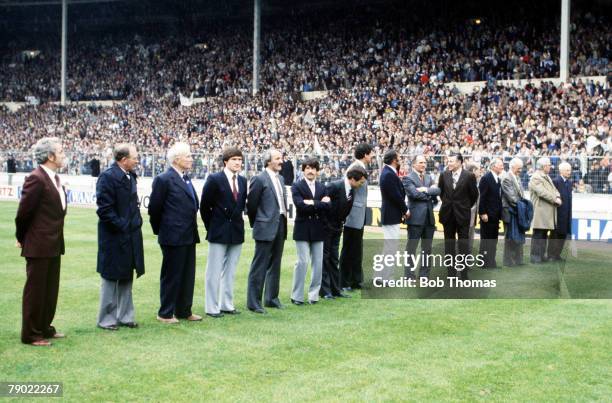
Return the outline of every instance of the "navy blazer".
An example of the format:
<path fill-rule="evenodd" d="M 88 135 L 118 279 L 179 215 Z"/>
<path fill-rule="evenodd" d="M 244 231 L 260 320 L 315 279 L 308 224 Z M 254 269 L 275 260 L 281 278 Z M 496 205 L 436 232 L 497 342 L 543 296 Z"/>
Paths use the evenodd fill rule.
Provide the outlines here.
<path fill-rule="evenodd" d="M 145 269 L 144 264 L 143 239 L 141 229 L 143 221 L 140 212 L 140 205 L 137 193 L 137 186 L 136 175 L 130 171 L 130 180 L 118 164 L 114 163 L 99 176 L 96 186 L 96 192 L 97 214 L 99 218 L 98 227 L 98 241 L 97 272 L 104 278 L 111 281 L 132 279 L 133 271 L 136 271 L 138 276 L 142 275 Z"/>
<path fill-rule="evenodd" d="M 153 182 L 148 209 L 151 224 L 154 234 L 158 235 L 158 241 L 160 245 L 171 246 L 183 246 L 195 244 L 200 242 L 197 226 L 198 197 L 191 183 L 187 184 L 175 169 L 171 168 L 157 176 Z"/>
<path fill-rule="evenodd" d="M 326 236 L 325 227 L 325 217 L 330 208 L 330 203 L 321 202 L 321 199 L 327 195 L 327 190 L 325 186 L 319 182 L 315 180 L 315 195 L 312 194 L 305 178 L 293 183 L 291 188 L 293 203 L 296 210 L 296 215 L 294 223 L 293 239 L 297 241 L 308 241 L 313 242 L 320 241 L 324 241 Z M 303 200 L 314 200 L 314 205 L 306 205 Z"/>
<path fill-rule="evenodd" d="M 406 193 L 400 178 L 389 166 L 385 165 L 381 173 L 379 181 L 382 199 L 381 217 L 381 225 L 393 225 L 401 223 L 403 217 L 406 213 L 408 209 L 405 201 L 406 197 Z"/>
<path fill-rule="evenodd" d="M 326 222 L 327 224 L 327 230 L 334 233 L 341 233 L 346 219 L 350 212 L 353 204 L 354 197 L 349 201 L 346 196 L 345 179 L 340 179 L 327 184 L 327 194 L 331 200 L 330 208 L 327 212 Z"/>
<path fill-rule="evenodd" d="M 553 179 L 553 183 L 559 192 L 562 203 L 562 205 L 557 208 L 557 223 L 556 230 L 563 234 L 571 234 L 572 216 L 572 189 L 573 185 L 571 181 L 569 180 L 564 181 L 560 175 Z"/>
<path fill-rule="evenodd" d="M 247 181 L 243 176 L 237 175 L 236 182 L 237 182 L 238 198 L 234 200 L 231 186 L 225 173 L 222 171 L 209 175 L 204 185 L 201 198 L 200 211 L 201 216 L 207 231 L 206 239 L 210 242 L 224 244 L 240 244 L 244 242 L 244 227 L 243 212 L 245 208 L 247 193 Z"/>
<path fill-rule="evenodd" d="M 487 214 L 489 221 L 497 221 L 501 218 L 502 210 L 501 183 L 501 178 L 499 178 L 499 184 L 495 179 L 492 172 L 490 170 L 481 178 L 478 187 L 480 195 L 478 210 L 479 215 Z"/>

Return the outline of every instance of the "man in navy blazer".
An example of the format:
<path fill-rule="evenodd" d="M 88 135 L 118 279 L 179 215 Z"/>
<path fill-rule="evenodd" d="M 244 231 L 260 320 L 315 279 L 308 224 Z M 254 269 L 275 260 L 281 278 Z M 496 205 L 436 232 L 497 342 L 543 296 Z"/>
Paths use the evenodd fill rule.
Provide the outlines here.
<path fill-rule="evenodd" d="M 158 238 L 163 256 L 160 280 L 160 307 L 157 318 L 161 322 L 170 324 L 178 323 L 178 319 L 185 319 L 189 321 L 202 320 L 201 316 L 191 313 L 195 276 L 195 244 L 200 242 L 197 226 L 197 215 L 199 203 L 196 192 L 187 173 L 192 168 L 192 159 L 189 145 L 185 143 L 176 143 L 168 150 L 167 158 L 171 166 L 167 171 L 157 176 L 153 182 L 148 211 L 153 232 Z"/>
<path fill-rule="evenodd" d="M 411 214 L 406 223 L 408 224 L 408 240 L 406 249 L 410 255 L 416 255 L 416 249 L 420 239 L 422 252 L 420 263 L 419 277 L 429 277 L 430 268 L 429 261 L 426 257 L 431 255 L 433 238 L 435 231 L 435 227 L 434 206 L 437 202 L 437 196 L 440 195 L 440 190 L 436 185 L 430 175 L 425 173 L 427 163 L 426 158 L 422 155 L 418 155 L 413 159 L 412 166 L 412 171 L 405 179 L 405 188 L 408 196 Z M 414 277 L 414 271 L 416 267 L 409 266 L 405 269 L 411 271 L 406 273 L 406 277 Z"/>
<path fill-rule="evenodd" d="M 100 295 L 100 305 L 97 326 L 106 330 L 117 330 L 119 326 L 136 327 L 134 308 L 132 295 L 133 275 L 134 270 L 139 278 L 145 272 L 142 230 L 142 220 L 137 192 L 137 179 L 133 170 L 138 163 L 137 149 L 132 145 L 123 143 L 115 146 L 113 153 L 115 162 L 99 176 L 96 187 L 97 214 L 99 218 L 98 227 L 98 247 L 97 270 L 101 277 L 102 283 Z"/>
<path fill-rule="evenodd" d="M 279 175 L 282 163 L 282 154 L 276 150 L 270 150 L 264 153 L 264 171 L 251 179 L 247 197 L 247 212 L 255 245 L 255 253 L 251 265 L 248 278 L 247 307 L 253 312 L 260 314 L 267 313 L 261 305 L 262 295 L 265 287 L 264 306 L 280 309 L 284 308 L 279 299 L 280 268 L 285 239 L 286 239 L 287 215 L 286 193 L 283 178 Z"/>
<path fill-rule="evenodd" d="M 478 187 L 480 194 L 478 206 L 478 212 L 480 219 L 480 244 L 479 253 L 482 257 L 484 261 L 482 268 L 497 268 L 496 256 L 499 233 L 499 228 L 502 212 L 502 204 L 501 175 L 504 170 L 504 165 L 502 160 L 498 158 L 494 158 L 491 162 L 489 171 L 481 178 Z"/>
<path fill-rule="evenodd" d="M 400 223 L 409 217 L 410 213 L 406 204 L 406 193 L 401 180 L 398 175 L 398 170 L 400 166 L 399 156 L 395 150 L 388 150 L 383 157 L 384 166 L 380 175 L 379 184 L 382 198 L 381 221 L 385 240 L 397 240 L 400 236 Z"/>
<path fill-rule="evenodd" d="M 201 216 L 207 231 L 206 238 L 209 244 L 206 272 L 206 291 L 205 310 L 207 315 L 217 319 L 225 314 L 240 314 L 235 308 L 233 296 L 235 272 L 241 252 L 241 248 L 244 241 L 244 221 L 242 215 L 245 208 L 247 195 L 247 180 L 238 174 L 242 169 L 243 155 L 240 149 L 232 146 L 223 150 L 222 158 L 225 168 L 220 172 L 209 175 L 203 188 L 200 209 Z"/>
<path fill-rule="evenodd" d="M 340 281 L 339 258 L 339 245 L 345 221 L 352 208 L 355 194 L 355 191 L 365 184 L 368 176 L 367 171 L 360 166 L 355 165 L 347 170 L 345 178 L 332 182 L 327 185 L 327 191 L 330 198 L 330 207 L 327 212 L 326 223 L 326 238 L 324 242 L 322 283 L 321 284 L 320 295 L 326 299 L 333 299 L 336 297 L 351 297 L 343 293 Z"/>
<path fill-rule="evenodd" d="M 322 276 L 323 246 L 325 238 L 325 216 L 330 207 L 330 200 L 325 186 L 316 180 L 320 169 L 319 161 L 315 158 L 307 158 L 302 163 L 303 178 L 293 183 L 291 188 L 293 203 L 296 209 L 296 215 L 294 225 L 293 238 L 296 243 L 298 259 L 295 265 L 291 300 L 294 305 L 304 305 L 304 283 L 309 261 L 312 269 L 311 278 L 308 294 L 308 304 L 314 304 L 318 301 Z"/>
<path fill-rule="evenodd" d="M 566 162 L 562 162 L 559 166 L 559 175 L 553 179 L 553 183 L 559 192 L 562 204 L 558 206 L 556 211 L 557 217 L 555 229 L 552 231 L 550 240 L 548 246 L 548 257 L 552 260 L 561 260 L 561 253 L 563 249 L 565 241 L 571 235 L 572 215 L 572 190 L 573 184 L 570 180 L 572 172 L 572 168 L 570 164 Z"/>

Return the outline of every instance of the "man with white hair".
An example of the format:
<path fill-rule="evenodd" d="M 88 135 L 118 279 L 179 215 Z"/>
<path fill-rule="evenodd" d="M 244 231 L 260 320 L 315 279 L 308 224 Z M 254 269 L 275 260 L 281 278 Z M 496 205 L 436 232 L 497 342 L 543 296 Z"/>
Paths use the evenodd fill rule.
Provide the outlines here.
<path fill-rule="evenodd" d="M 37 346 L 51 346 L 49 339 L 63 338 L 64 334 L 57 332 L 52 323 L 55 314 L 59 289 L 61 258 L 65 251 L 63 232 L 64 220 L 67 210 L 66 195 L 57 171 L 64 166 L 65 157 L 62 145 L 58 138 L 42 138 L 33 146 L 34 156 L 39 166 L 27 176 L 24 182 L 15 222 L 16 226 L 16 246 L 21 249 L 21 256 L 26 257 L 26 282 L 24 288 L 22 307 L 22 321 L 21 342 Z"/>
<path fill-rule="evenodd" d="M 510 225 L 512 218 L 512 210 L 516 208 L 519 201 L 524 197 L 522 188 L 520 184 L 520 173 L 523 167 L 523 161 L 519 158 L 513 158 L 509 164 L 509 172 L 503 177 L 501 185 L 502 195 L 502 220 L 504 224 L 504 231 L 505 235 L 503 259 L 503 266 L 510 267 L 524 264 L 523 259 L 523 244 L 509 237 L 510 229 Z"/>
<path fill-rule="evenodd" d="M 563 249 L 565 241 L 571 233 L 572 215 L 572 192 L 573 184 L 570 180 L 572 169 L 571 165 L 567 162 L 562 162 L 559 166 L 559 176 L 553 179 L 553 183 L 559 192 L 562 204 L 557 209 L 557 219 L 555 229 L 551 234 L 548 246 L 548 257 L 552 260 L 561 260 L 561 253 Z"/>
<path fill-rule="evenodd" d="M 532 225 L 533 230 L 530 259 L 531 263 L 537 264 L 549 260 L 545 255 L 548 236 L 549 232 L 555 229 L 556 221 L 556 213 L 557 207 L 562 205 L 560 194 L 549 176 L 551 165 L 550 159 L 546 157 L 540 157 L 536 163 L 536 171 L 533 175 L 529 183 L 529 188 L 534 209 L 534 213 Z"/>
<path fill-rule="evenodd" d="M 490 162 L 489 171 L 483 176 L 478 185 L 480 194 L 478 206 L 478 212 L 480 220 L 480 247 L 479 252 L 483 257 L 485 264 L 482 268 L 497 268 L 496 257 L 499 229 L 499 223 L 501 216 L 502 209 L 501 186 L 501 181 L 500 176 L 504 169 L 504 165 L 502 159 L 495 158 Z"/>
<path fill-rule="evenodd" d="M 196 243 L 200 242 L 197 226 L 197 214 L 199 207 L 199 201 L 195 190 L 188 175 L 193 162 L 189 144 L 179 142 L 174 144 L 167 152 L 167 158 L 170 168 L 165 172 L 157 176 L 153 182 L 148 211 L 153 232 L 157 235 L 163 256 L 160 279 L 160 307 L 157 318 L 161 323 L 172 324 L 178 323 L 178 319 L 184 319 L 188 321 L 200 321 L 202 317 L 192 313 L 192 307 L 195 277 L 195 267 Z"/>

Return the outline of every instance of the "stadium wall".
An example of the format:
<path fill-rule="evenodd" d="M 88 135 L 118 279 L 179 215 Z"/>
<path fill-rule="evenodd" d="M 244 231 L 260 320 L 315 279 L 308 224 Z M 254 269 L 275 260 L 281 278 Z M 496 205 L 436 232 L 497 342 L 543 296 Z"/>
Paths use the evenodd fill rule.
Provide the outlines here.
<path fill-rule="evenodd" d="M 573 193 L 573 209 L 572 238 L 580 240 L 594 240 L 612 243 L 612 211 L 610 207 L 612 203 L 612 195 L 584 194 Z M 96 207 L 96 197 L 95 192 L 96 178 L 85 176 L 72 176 L 64 175 L 62 179 L 66 187 L 68 195 L 67 199 L 69 204 L 73 206 L 90 207 Z M 11 200 L 16 201 L 20 199 L 22 187 L 26 174 L 15 174 L 10 177 L 5 172 L 0 175 L 0 200 Z M 380 206 L 382 202 L 378 186 L 370 186 L 368 194 L 366 221 L 367 225 L 380 226 L 381 216 Z M 147 209 L 152 183 L 152 178 L 139 178 L 138 191 L 141 208 Z M 193 183 L 197 193 L 201 194 L 204 181 L 195 179 Z M 289 219 L 293 220 L 294 210 L 291 198 L 289 198 Z M 438 221 L 437 230 L 442 232 L 442 227 Z M 291 189 L 287 188 L 287 192 L 289 195 Z"/>

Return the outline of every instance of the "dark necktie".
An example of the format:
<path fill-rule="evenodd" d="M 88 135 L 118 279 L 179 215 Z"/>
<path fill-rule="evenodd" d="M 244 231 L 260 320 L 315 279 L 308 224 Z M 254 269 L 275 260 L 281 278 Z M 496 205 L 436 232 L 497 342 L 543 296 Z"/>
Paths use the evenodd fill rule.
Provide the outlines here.
<path fill-rule="evenodd" d="M 347 197 L 347 201 L 350 202 L 351 202 L 354 196 L 354 189 L 351 188 Z"/>
<path fill-rule="evenodd" d="M 234 200 L 235 201 L 239 200 L 238 199 L 238 191 L 236 185 L 236 176 L 234 173 L 232 180 L 232 192 Z"/>
<path fill-rule="evenodd" d="M 419 174 L 420 181 L 421 181 L 424 186 L 425 181 L 424 183 L 424 176 L 423 174 Z"/>
<path fill-rule="evenodd" d="M 183 177 L 182 177 L 188 188 L 192 199 L 193 199 L 194 203 L 196 203 L 196 202 L 193 185 L 192 187 L 189 176 L 185 174 Z M 196 206 L 197 208 L 197 203 Z"/>

